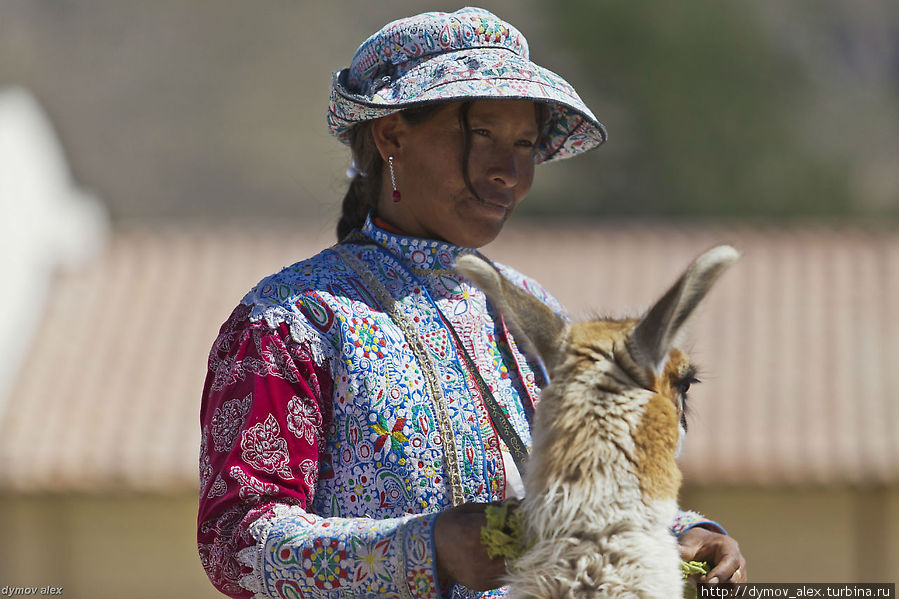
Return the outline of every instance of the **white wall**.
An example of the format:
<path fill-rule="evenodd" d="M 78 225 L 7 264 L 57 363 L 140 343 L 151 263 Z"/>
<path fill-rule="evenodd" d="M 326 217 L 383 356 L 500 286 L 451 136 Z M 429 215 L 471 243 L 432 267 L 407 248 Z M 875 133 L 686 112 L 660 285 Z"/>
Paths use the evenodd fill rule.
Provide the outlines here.
<path fill-rule="evenodd" d="M 6 395 L 27 352 L 30 336 L 41 316 L 54 270 L 60 266 L 75 267 L 97 253 L 107 235 L 108 221 L 106 209 L 96 198 L 78 189 L 73 182 L 60 144 L 45 114 L 32 96 L 23 88 L 0 89 L 0 416 L 3 411 Z M 63 339 L 66 331 L 59 331 Z"/>

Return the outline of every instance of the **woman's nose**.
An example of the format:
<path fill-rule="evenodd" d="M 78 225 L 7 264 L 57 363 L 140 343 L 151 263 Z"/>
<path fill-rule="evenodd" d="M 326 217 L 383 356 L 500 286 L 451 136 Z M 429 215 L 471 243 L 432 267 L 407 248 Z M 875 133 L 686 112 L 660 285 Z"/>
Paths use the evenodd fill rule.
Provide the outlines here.
<path fill-rule="evenodd" d="M 519 170 L 514 153 L 497 151 L 494 155 L 488 175 L 490 179 L 496 183 L 505 187 L 513 187 L 518 183 L 519 177 Z"/>

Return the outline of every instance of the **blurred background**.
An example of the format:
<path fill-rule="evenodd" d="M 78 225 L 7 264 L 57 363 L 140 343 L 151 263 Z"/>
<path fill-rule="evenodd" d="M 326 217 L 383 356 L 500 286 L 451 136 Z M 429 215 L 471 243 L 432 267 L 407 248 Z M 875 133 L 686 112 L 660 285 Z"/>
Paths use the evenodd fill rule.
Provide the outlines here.
<path fill-rule="evenodd" d="M 761 582 L 894 582 L 899 568 L 899 399 L 893 380 L 899 353 L 899 7 L 893 0 L 694 0 L 590 1 L 482 0 L 479 4 L 513 23 L 527 35 L 533 60 L 565 76 L 609 129 L 609 143 L 581 158 L 539 167 L 532 193 L 488 254 L 537 278 L 574 312 L 635 313 L 655 299 L 694 255 L 719 241 L 735 244 L 745 255 L 711 296 L 693 328 L 693 348 L 704 374 L 694 394 L 681 503 L 722 522 L 748 555 L 750 580 Z M 0 505 L 0 586 L 63 586 L 66 597 L 214 597 L 194 550 L 199 404 L 208 348 L 229 311 L 259 278 L 332 244 L 350 154 L 328 135 L 324 120 L 331 71 L 347 65 L 360 41 L 388 21 L 417 12 L 460 8 L 408 0 L 216 2 L 212 0 L 4 0 L 0 5 Z"/>

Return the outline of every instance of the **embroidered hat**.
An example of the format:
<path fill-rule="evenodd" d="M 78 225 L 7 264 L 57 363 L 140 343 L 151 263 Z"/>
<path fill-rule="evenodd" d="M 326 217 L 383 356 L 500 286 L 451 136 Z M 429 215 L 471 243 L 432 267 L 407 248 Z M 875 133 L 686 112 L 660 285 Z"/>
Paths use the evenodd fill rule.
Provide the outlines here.
<path fill-rule="evenodd" d="M 467 7 L 452 13 L 430 12 L 391 22 L 365 41 L 356 52 L 349 68 L 334 72 L 332 79 L 328 120 L 329 131 L 345 143 L 349 143 L 349 130 L 357 123 L 378 118 L 403 109 L 434 102 L 486 99 L 526 99 L 546 103 L 548 116 L 540 143 L 536 149 L 536 163 L 561 159 L 595 148 L 606 140 L 606 130 L 568 83 L 558 75 L 530 61 L 527 40 L 515 27 L 483 9 Z"/>

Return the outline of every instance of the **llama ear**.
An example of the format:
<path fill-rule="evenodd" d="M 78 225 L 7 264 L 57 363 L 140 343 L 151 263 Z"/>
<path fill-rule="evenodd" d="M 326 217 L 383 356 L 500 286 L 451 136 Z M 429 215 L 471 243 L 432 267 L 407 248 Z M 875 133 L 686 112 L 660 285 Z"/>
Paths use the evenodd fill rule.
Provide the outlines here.
<path fill-rule="evenodd" d="M 501 276 L 494 266 L 485 260 L 474 255 L 466 255 L 459 258 L 454 269 L 482 290 L 490 301 L 499 311 L 519 346 L 526 353 L 539 357 L 550 370 L 558 358 L 559 350 L 567 323 L 544 303 Z"/>
<path fill-rule="evenodd" d="M 680 278 L 658 302 L 644 315 L 631 334 L 628 340 L 628 346 L 635 361 L 641 366 L 650 369 L 657 375 L 662 371 L 671 350 L 675 345 L 685 323 L 722 273 L 739 258 L 739 252 L 730 246 L 722 245 L 711 249 L 696 258 Z"/>

